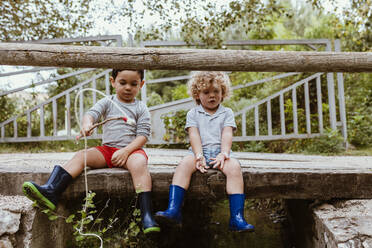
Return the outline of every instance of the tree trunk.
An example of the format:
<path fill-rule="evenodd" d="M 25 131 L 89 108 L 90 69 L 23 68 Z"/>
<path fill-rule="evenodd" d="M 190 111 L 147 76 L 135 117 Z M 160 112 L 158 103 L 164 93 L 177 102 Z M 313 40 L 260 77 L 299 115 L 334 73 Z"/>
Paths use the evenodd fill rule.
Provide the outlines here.
<path fill-rule="evenodd" d="M 306 52 L 284 51 L 266 51 L 232 50 L 190 49 L 136 48 L 81 46 L 49 45 L 17 43 L 0 43 L 0 64 L 5 65 L 46 66 L 85 68 L 114 68 L 137 69 L 153 69 L 176 70 L 239 71 L 284 72 L 372 72 L 372 52 Z"/>

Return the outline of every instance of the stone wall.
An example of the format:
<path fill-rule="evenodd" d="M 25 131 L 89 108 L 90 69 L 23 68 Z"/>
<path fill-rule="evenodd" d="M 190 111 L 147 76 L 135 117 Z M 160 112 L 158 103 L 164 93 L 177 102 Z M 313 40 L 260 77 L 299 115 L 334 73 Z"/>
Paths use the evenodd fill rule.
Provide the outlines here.
<path fill-rule="evenodd" d="M 65 247 L 65 243 L 71 233 L 65 227 L 64 219 L 59 219 L 56 221 L 49 221 L 46 215 L 42 213 L 32 206 L 32 202 L 23 196 L 6 196 L 0 195 L 0 248 L 34 248 L 47 247 L 44 245 L 48 244 L 48 247 Z M 57 211 L 60 213 L 64 212 L 64 208 L 62 207 Z"/>
<path fill-rule="evenodd" d="M 314 240 L 315 248 L 372 248 L 372 200 L 341 200 L 336 202 L 323 204 L 314 209 L 314 225 L 315 235 Z"/>

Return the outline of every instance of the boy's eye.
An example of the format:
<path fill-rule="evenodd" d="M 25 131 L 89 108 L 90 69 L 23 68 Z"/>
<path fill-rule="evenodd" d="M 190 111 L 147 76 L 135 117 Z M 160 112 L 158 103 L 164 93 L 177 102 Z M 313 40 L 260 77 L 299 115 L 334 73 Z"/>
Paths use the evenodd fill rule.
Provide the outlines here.
<path fill-rule="evenodd" d="M 133 86 L 137 86 L 139 84 L 136 82 L 132 82 L 131 85 Z"/>

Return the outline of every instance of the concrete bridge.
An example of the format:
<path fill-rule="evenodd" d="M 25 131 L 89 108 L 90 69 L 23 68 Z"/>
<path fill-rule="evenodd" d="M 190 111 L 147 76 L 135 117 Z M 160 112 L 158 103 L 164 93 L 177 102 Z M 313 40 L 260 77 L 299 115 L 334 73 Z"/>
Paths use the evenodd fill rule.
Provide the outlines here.
<path fill-rule="evenodd" d="M 359 157 L 336 156 L 336 157 L 283 154 L 248 153 L 238 152 L 234 153 L 241 163 L 245 185 L 245 191 L 248 198 L 316 199 L 347 198 L 372 198 L 372 157 L 367 156 Z M 21 195 L 21 184 L 27 180 L 32 180 L 38 183 L 42 183 L 46 181 L 52 169 L 54 164 L 63 164 L 72 157 L 74 153 L 55 153 L 19 154 L 0 154 L 0 194 L 7 195 Z M 178 163 L 187 152 L 187 150 L 146 149 L 149 155 L 149 166 L 152 176 L 154 193 L 160 196 L 167 196 L 169 188 L 175 168 Z M 122 169 L 117 168 L 113 169 L 101 169 L 88 171 L 87 176 L 89 189 L 96 192 L 103 192 L 119 196 L 133 195 L 134 191 L 129 173 Z M 217 170 L 210 170 L 207 174 L 194 173 L 188 194 L 197 197 L 225 198 L 225 176 Z M 80 176 L 68 189 L 64 196 L 66 198 L 77 197 L 85 192 L 84 177 Z"/>
<path fill-rule="evenodd" d="M 339 156 L 333 157 L 280 154 L 248 153 L 240 152 L 235 154 L 242 164 L 243 175 L 245 183 L 245 191 L 248 198 L 285 198 L 289 216 L 294 230 L 298 230 L 306 236 L 299 236 L 301 247 L 355 247 L 366 248 L 372 246 L 371 229 L 372 221 L 372 197 L 372 156 L 356 157 Z M 74 153 L 19 153 L 15 154 L 0 154 L 0 247 L 13 247 L 10 240 L 14 240 L 22 247 L 64 247 L 66 240 L 71 239 L 69 229 L 63 219 L 56 222 L 50 222 L 45 215 L 32 208 L 31 201 L 22 196 L 21 186 L 24 181 L 31 180 L 41 183 L 46 181 L 52 169 L 54 164 L 63 164 L 72 157 Z M 153 188 L 155 197 L 165 202 L 168 194 L 168 190 L 176 165 L 187 152 L 187 150 L 145 149 L 149 156 L 149 165 L 153 181 Z M 87 175 L 89 190 L 111 196 L 130 197 L 134 196 L 134 191 L 129 173 L 122 169 L 105 169 L 89 170 Z M 212 170 L 205 174 L 195 173 L 192 179 L 191 185 L 186 198 L 209 198 L 226 199 L 225 188 L 225 178 L 221 172 Z M 64 194 L 58 212 L 68 215 L 69 211 L 70 199 L 82 198 L 85 192 L 84 177 L 80 175 Z M 315 208 L 309 207 L 307 199 L 325 199 L 346 198 L 344 200 L 322 204 Z M 312 221 L 304 225 L 303 218 L 308 218 Z M 3 217 L 9 221 L 5 223 L 8 229 L 4 229 Z M 348 200 L 348 199 L 363 198 L 367 200 Z"/>

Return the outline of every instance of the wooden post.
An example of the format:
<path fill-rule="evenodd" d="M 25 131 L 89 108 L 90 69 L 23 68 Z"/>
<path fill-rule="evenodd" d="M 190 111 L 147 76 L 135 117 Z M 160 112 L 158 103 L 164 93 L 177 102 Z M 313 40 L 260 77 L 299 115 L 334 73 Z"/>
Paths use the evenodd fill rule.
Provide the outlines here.
<path fill-rule="evenodd" d="M 40 44 L 7 43 L 0 43 L 0 65 L 50 66 L 82 68 L 110 68 L 147 69 L 190 70 L 199 70 L 248 71 L 289 72 L 372 72 L 372 52 L 308 52 L 286 51 L 267 51 L 233 50 L 187 49 L 143 48 L 136 48 L 85 46 L 46 45 Z"/>

